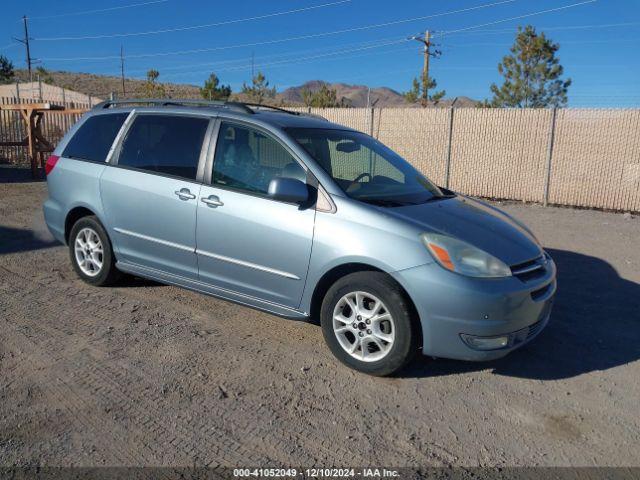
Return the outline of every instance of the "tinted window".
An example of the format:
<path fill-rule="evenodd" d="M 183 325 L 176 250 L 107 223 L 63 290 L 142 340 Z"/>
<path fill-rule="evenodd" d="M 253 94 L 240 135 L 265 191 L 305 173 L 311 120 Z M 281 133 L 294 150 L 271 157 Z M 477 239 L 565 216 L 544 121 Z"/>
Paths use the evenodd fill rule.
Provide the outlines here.
<path fill-rule="evenodd" d="M 117 114 L 108 114 L 92 116 L 85 121 L 68 143 L 62 155 L 68 158 L 104 162 L 118 132 L 129 114 L 127 113 L 119 113 Z"/>
<path fill-rule="evenodd" d="M 200 155 L 206 130 L 209 123 L 209 119 L 183 116 L 139 115 L 135 119 L 125 138 L 118 161 L 118 165 L 124 166 L 191 179 L 195 179 Z"/>
<path fill-rule="evenodd" d="M 438 198 L 446 197 L 442 191 L 397 154 L 373 138 L 360 132 L 326 129 L 293 128 L 288 130 L 293 139 L 305 149 L 335 181 L 349 197 L 365 202 L 383 206 L 397 206 L 419 204 Z"/>
<path fill-rule="evenodd" d="M 269 182 L 276 177 L 296 178 L 306 183 L 306 173 L 293 157 L 278 141 L 254 129 L 223 123 L 218 138 L 214 162 L 213 183 L 257 193 L 267 194 Z"/>

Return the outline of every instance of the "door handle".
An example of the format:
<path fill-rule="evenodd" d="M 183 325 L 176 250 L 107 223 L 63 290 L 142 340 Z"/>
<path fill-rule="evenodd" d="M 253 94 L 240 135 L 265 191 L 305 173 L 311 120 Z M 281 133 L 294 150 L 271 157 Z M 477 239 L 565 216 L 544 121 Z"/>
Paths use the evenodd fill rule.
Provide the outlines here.
<path fill-rule="evenodd" d="M 210 195 L 210 196 L 205 198 L 205 197 L 201 198 L 201 201 L 211 208 L 215 208 L 219 206 L 223 206 L 224 204 L 219 198 L 219 197 L 214 195 Z"/>
<path fill-rule="evenodd" d="M 196 198 L 196 195 L 192 194 L 188 188 L 183 188 L 174 192 L 181 200 L 185 200 L 194 199 Z"/>

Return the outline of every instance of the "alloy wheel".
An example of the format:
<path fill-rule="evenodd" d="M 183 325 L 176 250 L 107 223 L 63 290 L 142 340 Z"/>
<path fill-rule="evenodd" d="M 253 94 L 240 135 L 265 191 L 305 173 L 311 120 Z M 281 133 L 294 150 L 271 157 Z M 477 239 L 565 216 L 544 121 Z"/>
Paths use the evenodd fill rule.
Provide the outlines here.
<path fill-rule="evenodd" d="M 336 304 L 333 314 L 333 330 L 340 345 L 349 355 L 358 360 L 366 362 L 374 362 L 382 359 L 391 351 L 395 337 L 395 326 L 391 313 L 381 300 L 369 293 L 361 291 L 355 291 L 344 295 Z"/>

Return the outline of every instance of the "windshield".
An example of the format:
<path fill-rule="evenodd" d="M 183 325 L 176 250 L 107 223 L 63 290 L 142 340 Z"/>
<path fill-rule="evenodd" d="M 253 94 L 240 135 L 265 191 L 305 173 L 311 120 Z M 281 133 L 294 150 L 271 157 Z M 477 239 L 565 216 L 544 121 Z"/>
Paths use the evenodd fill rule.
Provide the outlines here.
<path fill-rule="evenodd" d="M 367 135 L 357 132 L 343 130 L 304 128 L 289 128 L 288 132 L 297 143 L 303 147 L 336 182 L 347 196 L 368 203 L 389 207 L 421 204 L 435 199 L 448 197 L 443 192 L 400 156 L 378 141 Z"/>

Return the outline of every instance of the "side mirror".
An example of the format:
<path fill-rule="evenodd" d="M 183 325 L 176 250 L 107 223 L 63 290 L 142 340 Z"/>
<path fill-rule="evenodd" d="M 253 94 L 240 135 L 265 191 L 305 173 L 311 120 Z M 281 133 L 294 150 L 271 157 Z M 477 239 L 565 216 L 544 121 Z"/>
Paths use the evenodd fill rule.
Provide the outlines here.
<path fill-rule="evenodd" d="M 281 177 L 276 177 L 271 180 L 268 187 L 268 193 L 269 197 L 280 201 L 296 203 L 300 204 L 308 200 L 309 196 L 309 191 L 307 185 L 301 181 L 297 179 Z"/>

